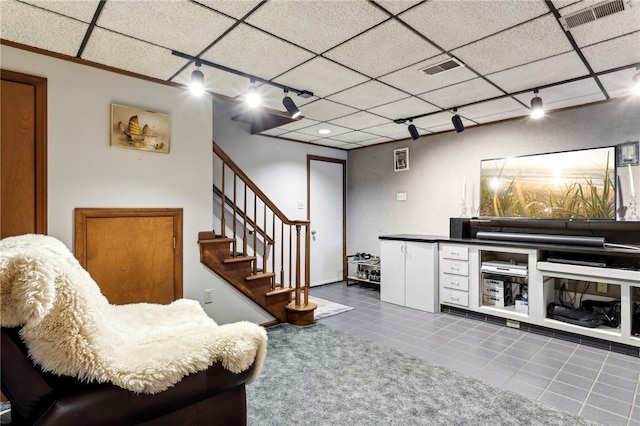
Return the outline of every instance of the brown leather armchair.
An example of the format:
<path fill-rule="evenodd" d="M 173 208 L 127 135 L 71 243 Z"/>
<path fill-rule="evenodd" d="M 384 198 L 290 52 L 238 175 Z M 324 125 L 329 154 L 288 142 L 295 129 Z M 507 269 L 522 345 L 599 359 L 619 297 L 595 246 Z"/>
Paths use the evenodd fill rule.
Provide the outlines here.
<path fill-rule="evenodd" d="M 1 387 L 4 394 L 11 402 L 12 425 L 171 425 L 222 425 L 227 426 L 246 425 L 246 403 L 245 382 L 252 375 L 254 366 L 238 374 L 228 371 L 219 363 L 214 364 L 206 370 L 185 377 L 179 382 L 165 391 L 155 394 L 139 394 L 108 383 L 84 383 L 72 377 L 54 375 L 44 372 L 29 359 L 26 348 L 19 336 L 19 328 L 1 328 Z"/>

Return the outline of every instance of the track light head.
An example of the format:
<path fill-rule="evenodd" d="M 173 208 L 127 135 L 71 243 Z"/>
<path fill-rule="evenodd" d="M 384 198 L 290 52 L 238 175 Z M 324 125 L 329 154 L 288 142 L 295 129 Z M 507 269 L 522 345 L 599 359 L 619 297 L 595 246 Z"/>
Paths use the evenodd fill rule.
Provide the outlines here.
<path fill-rule="evenodd" d="M 416 140 L 420 138 L 420 135 L 415 126 L 412 122 L 410 123 L 408 127 L 409 134 L 410 134 L 413 140 Z"/>
<path fill-rule="evenodd" d="M 197 62 L 196 67 L 197 65 L 198 69 L 194 70 L 191 75 L 191 80 L 189 88 L 191 93 L 195 96 L 198 97 L 202 96 L 204 92 L 204 75 L 199 69 L 199 65 Z"/>
<path fill-rule="evenodd" d="M 535 97 L 531 99 L 531 117 L 535 119 L 539 119 L 540 118 L 544 115 L 543 104 L 542 100 L 538 95 L 537 97 L 538 92 L 537 88 L 536 90 L 534 90 Z"/>
<path fill-rule="evenodd" d="M 252 84 L 249 88 L 245 96 L 245 101 L 249 107 L 254 109 L 261 105 L 261 99 L 254 85 L 253 86 L 254 82 L 255 81 L 251 80 L 251 84 Z"/>
<path fill-rule="evenodd" d="M 464 131 L 464 125 L 461 118 L 457 113 L 457 109 L 454 109 L 453 112 L 456 113 L 452 118 L 451 120 L 454 127 L 457 133 Z"/>
<path fill-rule="evenodd" d="M 289 114 L 293 119 L 298 118 L 301 114 L 301 112 L 296 105 L 292 98 L 287 95 L 283 99 L 283 104 Z M 285 94 L 288 93 L 288 90 L 285 90 Z"/>

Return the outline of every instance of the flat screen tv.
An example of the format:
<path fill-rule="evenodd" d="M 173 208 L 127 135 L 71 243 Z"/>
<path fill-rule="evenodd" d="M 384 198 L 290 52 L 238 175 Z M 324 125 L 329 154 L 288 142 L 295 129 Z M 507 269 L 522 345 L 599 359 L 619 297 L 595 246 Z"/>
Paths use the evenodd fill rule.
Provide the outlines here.
<path fill-rule="evenodd" d="M 508 158 L 481 160 L 480 216 L 491 217 L 557 218 L 616 220 L 615 147 L 606 147 Z"/>

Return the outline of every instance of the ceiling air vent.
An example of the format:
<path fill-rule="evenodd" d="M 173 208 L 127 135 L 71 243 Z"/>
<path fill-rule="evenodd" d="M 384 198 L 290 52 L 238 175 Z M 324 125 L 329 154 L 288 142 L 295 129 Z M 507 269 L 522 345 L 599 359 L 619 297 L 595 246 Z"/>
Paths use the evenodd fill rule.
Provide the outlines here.
<path fill-rule="evenodd" d="M 610 0 L 573 13 L 559 19 L 566 32 L 573 28 L 602 18 L 625 10 L 625 3 L 624 0 Z M 628 10 L 628 4 L 626 7 Z"/>
<path fill-rule="evenodd" d="M 427 75 L 435 75 L 440 73 L 446 71 L 457 68 L 463 65 L 454 59 L 450 59 L 440 63 L 420 70 L 423 73 Z"/>

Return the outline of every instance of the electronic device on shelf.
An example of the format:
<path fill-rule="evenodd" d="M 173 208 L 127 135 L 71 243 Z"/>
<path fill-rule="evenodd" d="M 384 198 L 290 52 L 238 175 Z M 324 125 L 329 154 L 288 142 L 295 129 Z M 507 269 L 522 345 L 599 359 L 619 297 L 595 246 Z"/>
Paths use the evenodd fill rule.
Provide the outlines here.
<path fill-rule="evenodd" d="M 548 257 L 547 260 L 548 262 L 575 265 L 583 266 L 600 267 L 607 267 L 607 262 L 599 260 L 588 260 L 582 259 L 564 258 Z"/>
<path fill-rule="evenodd" d="M 526 264 L 518 263 L 511 261 L 501 261 L 497 260 L 495 261 L 488 261 L 482 262 L 481 268 L 481 272 L 488 273 L 504 275 L 519 276 L 526 277 L 528 274 L 528 267 Z"/>

